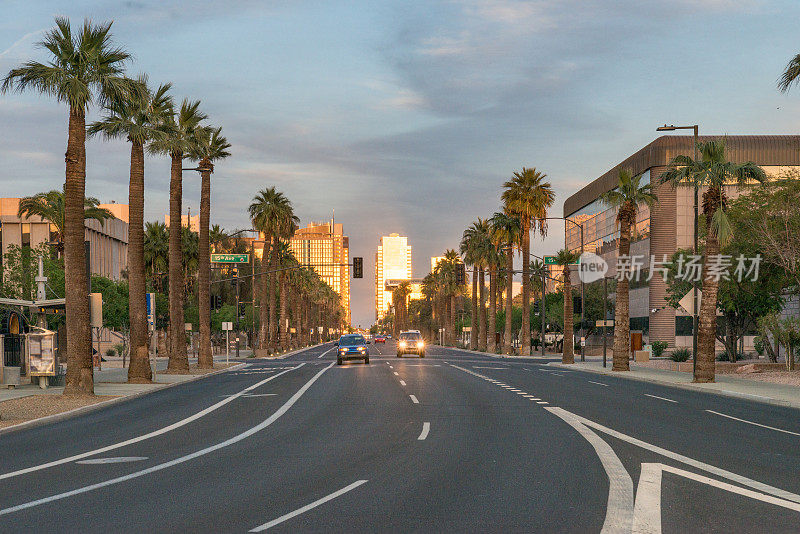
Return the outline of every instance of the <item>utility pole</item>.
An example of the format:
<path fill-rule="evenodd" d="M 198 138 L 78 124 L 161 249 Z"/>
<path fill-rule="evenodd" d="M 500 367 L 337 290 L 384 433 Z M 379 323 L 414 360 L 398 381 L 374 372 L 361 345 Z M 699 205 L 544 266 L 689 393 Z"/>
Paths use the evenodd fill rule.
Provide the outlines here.
<path fill-rule="evenodd" d="M 607 277 L 604 276 L 603 281 L 603 332 L 603 367 L 605 368 L 607 364 L 607 331 L 606 327 L 607 309 Z"/>

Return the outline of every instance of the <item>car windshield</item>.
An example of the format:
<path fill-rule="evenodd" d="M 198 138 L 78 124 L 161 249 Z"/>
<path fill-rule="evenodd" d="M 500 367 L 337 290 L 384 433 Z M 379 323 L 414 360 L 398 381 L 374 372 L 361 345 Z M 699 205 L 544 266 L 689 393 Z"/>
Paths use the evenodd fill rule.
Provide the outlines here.
<path fill-rule="evenodd" d="M 365 344 L 365 340 L 363 336 L 357 335 L 348 335 L 346 336 L 342 336 L 339 341 L 339 344 L 347 346 L 352 345 L 361 345 Z"/>
<path fill-rule="evenodd" d="M 403 340 L 409 341 L 413 341 L 421 339 L 421 335 L 418 333 L 414 333 L 408 332 L 406 333 L 401 333 L 400 335 L 400 339 Z"/>

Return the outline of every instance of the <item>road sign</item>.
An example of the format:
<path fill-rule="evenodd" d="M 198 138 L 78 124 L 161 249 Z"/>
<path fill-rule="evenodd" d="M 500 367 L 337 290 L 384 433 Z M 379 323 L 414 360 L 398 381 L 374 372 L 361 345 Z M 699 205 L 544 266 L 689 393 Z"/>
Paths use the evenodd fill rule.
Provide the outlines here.
<path fill-rule="evenodd" d="M 545 255 L 544 258 L 544 265 L 557 265 L 556 256 L 549 256 Z"/>
<path fill-rule="evenodd" d="M 155 327 L 155 293 L 145 293 L 146 301 L 146 311 L 148 324 L 150 331 L 153 331 Z"/>
<path fill-rule="evenodd" d="M 233 323 L 231 322 L 222 322 L 221 324 L 223 332 L 224 331 L 229 331 L 233 330 Z"/>
<path fill-rule="evenodd" d="M 249 254 L 211 254 L 211 262 L 216 263 L 225 263 L 229 264 L 244 263 L 249 263 Z"/>

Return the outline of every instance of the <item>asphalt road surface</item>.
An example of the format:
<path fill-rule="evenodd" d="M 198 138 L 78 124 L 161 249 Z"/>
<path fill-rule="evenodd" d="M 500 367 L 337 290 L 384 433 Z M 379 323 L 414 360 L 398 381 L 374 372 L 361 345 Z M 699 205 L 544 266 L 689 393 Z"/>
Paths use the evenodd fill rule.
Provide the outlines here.
<path fill-rule="evenodd" d="M 58 422 L 0 435 L 0 532 L 242 532 L 266 530 L 284 532 L 799 532 L 800 523 L 800 419 L 798 410 L 613 377 L 548 367 L 540 360 L 500 359 L 452 349 L 429 347 L 426 358 L 396 358 L 393 343 L 371 346 L 371 363 L 352 362 L 336 367 L 333 344 L 308 349 L 283 360 L 246 360 L 247 367 L 167 389 Z"/>

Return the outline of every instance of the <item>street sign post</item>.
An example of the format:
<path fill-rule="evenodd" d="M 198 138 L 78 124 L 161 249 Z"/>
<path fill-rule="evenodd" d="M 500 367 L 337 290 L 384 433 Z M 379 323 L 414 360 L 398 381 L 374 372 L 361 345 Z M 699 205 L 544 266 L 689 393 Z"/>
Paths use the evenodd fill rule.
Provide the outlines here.
<path fill-rule="evenodd" d="M 249 263 L 249 254 L 211 254 L 211 262 L 216 263 L 236 264 L 243 263 Z"/>
<path fill-rule="evenodd" d="M 226 366 L 229 362 L 229 351 L 230 345 L 229 334 L 233 327 L 233 322 L 222 322 L 221 327 L 222 325 L 222 330 L 226 331 Z"/>

